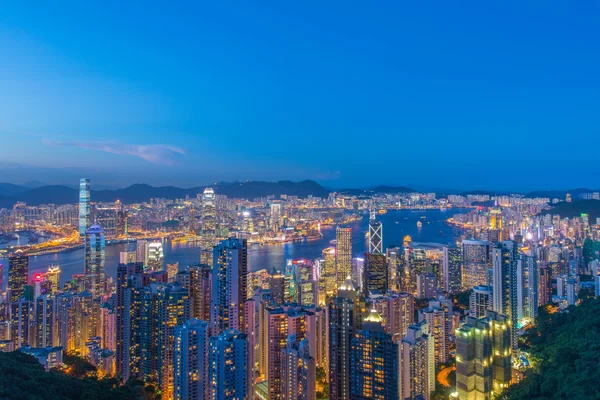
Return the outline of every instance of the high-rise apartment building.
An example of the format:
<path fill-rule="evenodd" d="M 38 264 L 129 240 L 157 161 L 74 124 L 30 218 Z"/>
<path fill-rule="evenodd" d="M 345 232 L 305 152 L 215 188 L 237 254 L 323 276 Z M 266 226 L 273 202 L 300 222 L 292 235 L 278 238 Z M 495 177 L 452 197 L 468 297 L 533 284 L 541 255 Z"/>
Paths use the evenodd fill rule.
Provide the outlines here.
<path fill-rule="evenodd" d="M 246 335 L 237 330 L 227 330 L 209 339 L 209 367 L 210 399 L 219 400 L 234 400 L 251 398 L 247 392 L 247 340 Z"/>
<path fill-rule="evenodd" d="M 473 290 L 470 295 L 469 302 L 469 316 L 476 318 L 482 318 L 486 316 L 488 311 L 492 309 L 492 288 L 488 286 L 475 286 Z"/>
<path fill-rule="evenodd" d="M 222 241 L 214 247 L 213 255 L 211 310 L 211 327 L 213 336 L 225 330 L 235 329 L 240 330 L 244 325 L 244 303 L 247 299 L 247 273 L 248 269 L 247 248 L 247 243 L 245 239 L 230 238 Z"/>
<path fill-rule="evenodd" d="M 520 254 L 518 259 L 517 284 L 517 311 L 518 313 L 517 318 L 519 321 L 524 320 L 534 321 L 538 314 L 538 264 L 537 257 L 533 255 Z"/>
<path fill-rule="evenodd" d="M 462 252 L 461 248 L 451 248 L 447 246 L 444 246 L 443 251 L 443 258 L 442 262 L 443 274 L 443 287 L 446 292 L 450 294 L 454 294 L 460 292 L 462 289 Z"/>
<path fill-rule="evenodd" d="M 420 396 L 425 400 L 429 400 L 431 392 L 435 390 L 435 368 L 434 339 L 427 334 L 427 329 L 424 323 L 411 325 L 408 329 L 406 335 L 399 346 L 399 373 L 397 382 L 399 395 L 399 399 L 414 399 Z"/>
<path fill-rule="evenodd" d="M 174 384 L 174 400 L 198 400 L 209 399 L 209 387 L 210 383 L 208 379 L 209 363 L 209 322 L 191 318 L 183 324 L 175 327 L 174 334 L 174 360 L 173 364 Z"/>
<path fill-rule="evenodd" d="M 212 277 L 211 266 L 204 264 L 189 266 L 187 270 L 189 277 L 189 292 L 191 303 L 191 314 L 192 318 L 196 318 L 205 321 L 210 321 L 211 298 L 212 290 Z"/>
<path fill-rule="evenodd" d="M 161 242 L 152 242 L 148 244 L 146 249 L 147 253 L 147 258 L 146 256 L 147 263 L 145 264 L 148 272 L 153 272 L 162 271 L 164 268 L 164 254 L 163 247 Z"/>
<path fill-rule="evenodd" d="M 421 310 L 419 316 L 421 321 L 426 321 L 426 332 L 434 341 L 434 351 L 436 364 L 443 364 L 448 361 L 450 348 L 451 319 L 452 313 L 452 303 L 450 299 L 441 298 L 441 300 L 430 301 L 428 307 Z"/>
<path fill-rule="evenodd" d="M 518 347 L 517 337 L 518 309 L 518 250 L 517 243 L 513 241 L 504 241 L 493 246 L 492 251 L 493 277 L 493 311 L 508 317 L 510 322 L 508 327 L 511 331 L 513 349 Z"/>
<path fill-rule="evenodd" d="M 372 308 L 376 310 L 382 316 L 386 333 L 390 334 L 395 343 L 400 343 L 406 334 L 408 327 L 414 323 L 414 297 L 408 293 L 390 293 L 382 296 L 374 297 L 370 299 Z"/>
<path fill-rule="evenodd" d="M 491 266 L 490 257 L 490 245 L 488 241 L 470 240 L 462 240 L 462 255 L 463 259 L 462 278 L 462 290 L 468 290 L 476 286 L 486 285 L 487 281 L 488 271 Z"/>
<path fill-rule="evenodd" d="M 282 352 L 282 391 L 281 395 L 283 400 L 312 400 L 316 398 L 316 366 L 315 359 L 310 355 L 309 346 L 309 341 L 305 339 L 298 342 L 295 335 L 289 335 L 286 347 Z"/>
<path fill-rule="evenodd" d="M 60 271 L 61 273 L 60 267 L 56 265 L 51 265 L 48 269 L 46 273 L 46 278 L 50 284 L 50 291 L 53 296 L 57 290 L 60 290 Z"/>

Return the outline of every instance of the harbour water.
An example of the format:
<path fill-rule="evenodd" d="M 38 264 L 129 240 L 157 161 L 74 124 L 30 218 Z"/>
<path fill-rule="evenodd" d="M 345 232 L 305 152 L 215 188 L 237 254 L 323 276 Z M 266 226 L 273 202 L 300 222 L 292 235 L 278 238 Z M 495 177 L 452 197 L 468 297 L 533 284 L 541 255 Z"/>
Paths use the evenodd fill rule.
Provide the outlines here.
<path fill-rule="evenodd" d="M 377 220 L 383 224 L 383 240 L 384 248 L 396 245 L 401 246 L 405 235 L 410 235 L 414 242 L 431 242 L 452 245 L 459 233 L 458 229 L 447 224 L 446 220 L 455 214 L 467 212 L 467 209 L 432 210 L 393 210 L 377 216 Z M 324 248 L 331 246 L 330 241 L 335 240 L 335 226 L 322 227 L 323 238 L 319 240 L 260 246 L 254 245 L 249 247 L 249 269 L 253 271 L 264 269 L 282 269 L 286 259 L 312 259 L 320 257 Z M 84 270 L 84 252 L 82 248 L 74 251 L 30 257 L 30 275 L 41 272 L 45 272 L 50 265 L 59 265 L 61 269 L 61 284 L 70 279 L 73 274 L 81 274 Z M 200 261 L 200 250 L 196 243 L 177 243 L 167 241 L 163 243 L 165 263 L 178 263 L 181 270 L 187 265 Z M 368 230 L 369 220 L 367 215 L 361 220 L 347 225 L 353 228 L 353 256 L 363 256 L 367 246 L 365 235 Z M 135 250 L 135 243 L 110 245 L 106 249 L 105 273 L 115 278 L 120 251 Z M 4 265 L 4 283 L 7 279 L 8 259 L 0 259 L 0 264 Z M 422 228 L 417 226 L 418 221 L 422 222 Z"/>

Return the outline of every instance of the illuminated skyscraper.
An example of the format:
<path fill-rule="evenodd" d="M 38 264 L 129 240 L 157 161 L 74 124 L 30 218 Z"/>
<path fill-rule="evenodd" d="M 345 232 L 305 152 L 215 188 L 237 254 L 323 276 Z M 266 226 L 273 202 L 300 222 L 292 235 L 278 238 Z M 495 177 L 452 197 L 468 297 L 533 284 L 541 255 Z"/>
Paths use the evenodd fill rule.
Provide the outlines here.
<path fill-rule="evenodd" d="M 442 262 L 443 270 L 443 287 L 446 292 L 450 294 L 454 294 L 460 292 L 462 288 L 462 276 L 461 265 L 462 261 L 461 250 L 460 248 L 449 248 L 448 246 L 444 246 L 443 251 L 443 258 Z"/>
<path fill-rule="evenodd" d="M 188 267 L 189 279 L 189 289 L 191 304 L 191 314 L 192 318 L 196 318 L 205 321 L 210 321 L 211 297 L 212 290 L 211 277 L 211 269 L 209 265 L 203 265 L 201 264 Z"/>
<path fill-rule="evenodd" d="M 244 325 L 244 303 L 247 299 L 247 274 L 248 270 L 247 243 L 245 239 L 230 238 L 215 246 L 213 252 L 212 286 L 211 305 L 211 324 L 212 334 L 215 335 L 223 331 L 233 329 L 242 330 Z"/>
<path fill-rule="evenodd" d="M 435 388 L 435 371 L 434 338 L 426 334 L 426 328 L 425 323 L 411 325 L 408 329 L 405 337 L 399 345 L 399 362 L 398 389 L 400 399 L 414 399 L 421 395 L 424 400 L 430 400 L 430 394 Z"/>
<path fill-rule="evenodd" d="M 51 294 L 55 294 L 57 290 L 60 290 L 60 274 L 61 270 L 60 270 L 59 266 L 54 266 L 54 265 L 49 267 L 47 272 L 46 275 L 47 280 L 51 283 Z"/>
<path fill-rule="evenodd" d="M 463 268 L 462 279 L 462 284 L 463 290 L 468 290 L 476 286 L 482 286 L 487 284 L 487 280 L 488 270 L 491 266 L 490 259 L 490 247 L 489 242 L 476 240 L 463 240 L 462 243 Z"/>
<path fill-rule="evenodd" d="M 430 301 L 428 307 L 420 310 L 420 321 L 427 321 L 425 331 L 430 337 L 434 339 L 434 346 L 435 362 L 442 365 L 448 361 L 450 346 L 450 335 L 452 308 L 452 304 L 451 300 L 442 298 L 442 300 Z"/>
<path fill-rule="evenodd" d="M 476 286 L 470 295 L 469 302 L 470 307 L 469 312 L 470 316 L 477 318 L 481 318 L 486 317 L 488 310 L 492 310 L 492 288 L 488 286 Z"/>
<path fill-rule="evenodd" d="M 162 271 L 164 268 L 164 256 L 163 247 L 161 242 L 153 242 L 147 245 L 147 271 L 150 272 Z"/>
<path fill-rule="evenodd" d="M 546 265 L 541 265 L 538 270 L 538 306 L 544 306 L 550 302 L 552 295 L 552 286 L 551 282 L 552 276 L 551 268 Z M 596 280 L 599 278 L 595 278 Z"/>
<path fill-rule="evenodd" d="M 81 178 L 79 188 L 79 234 L 80 238 L 85 237 L 88 227 L 90 224 L 90 180 L 87 178 Z"/>
<path fill-rule="evenodd" d="M 35 320 L 36 322 L 36 334 L 35 347 L 52 347 L 54 344 L 54 323 L 55 319 L 54 314 L 54 298 L 47 295 L 41 295 L 36 300 L 36 305 L 35 310 L 36 316 Z"/>
<path fill-rule="evenodd" d="M 317 287 L 315 266 L 311 260 L 295 260 L 296 265 L 296 269 L 298 296 L 298 303 L 303 306 L 317 305 Z"/>
<path fill-rule="evenodd" d="M 28 272 L 29 262 L 28 258 L 22 250 L 17 250 L 13 255 L 9 257 L 8 282 L 7 288 L 10 292 L 10 302 L 13 303 L 18 301 L 23 295 L 25 286 L 28 282 Z"/>
<path fill-rule="evenodd" d="M 369 241 L 368 252 L 372 254 L 383 254 L 382 226 L 381 222 L 375 220 L 374 214 L 372 212 L 369 227 Z"/>
<path fill-rule="evenodd" d="M 398 270 L 401 264 L 401 249 L 398 247 L 388 247 L 386 250 L 386 261 L 388 268 L 388 284 L 389 290 L 398 291 L 400 290 L 399 282 L 398 277 Z"/>
<path fill-rule="evenodd" d="M 246 399 L 251 397 L 247 393 L 247 340 L 246 335 L 237 330 L 226 330 L 217 336 L 209 338 L 209 367 L 210 399 L 219 400 L 231 400 Z"/>
<path fill-rule="evenodd" d="M 315 399 L 316 392 L 315 388 L 316 384 L 316 370 L 315 359 L 309 355 L 309 344 L 307 339 L 302 340 L 298 343 L 295 335 L 289 335 L 286 347 L 282 352 L 282 400 L 311 400 Z"/>
<path fill-rule="evenodd" d="M 102 228 L 98 225 L 94 224 L 87 230 L 85 238 L 85 263 L 84 267 L 85 281 L 85 287 L 87 291 L 91 293 L 94 298 L 98 297 L 104 294 L 105 276 L 104 272 L 105 256 L 105 239 Z"/>
<path fill-rule="evenodd" d="M 371 298 L 372 308 L 376 310 L 382 316 L 386 333 L 390 334 L 395 343 L 400 343 L 407 331 L 408 327 L 414 323 L 414 299 L 412 295 L 408 293 L 389 293 L 383 296 Z"/>
<path fill-rule="evenodd" d="M 137 253 L 135 262 L 142 263 L 143 267 L 148 267 L 148 242 L 149 241 L 141 239 L 143 240 L 137 240 L 136 245 L 136 253 Z"/>
<path fill-rule="evenodd" d="M 518 262 L 517 281 L 517 298 L 518 302 L 517 306 L 518 314 L 518 321 L 525 319 L 533 322 L 538 314 L 538 266 L 537 257 L 520 253 Z"/>
<path fill-rule="evenodd" d="M 328 305 L 329 337 L 329 376 L 330 380 L 329 391 L 329 399 L 334 400 L 350 399 L 350 363 L 351 341 L 356 331 L 362 327 L 362 323 L 366 316 L 366 310 L 357 285 L 349 278 L 339 287 L 337 296 Z"/>
<path fill-rule="evenodd" d="M 174 354 L 174 400 L 200 400 L 209 399 L 209 388 L 210 383 L 208 379 L 209 362 L 208 358 L 209 328 L 208 322 L 195 319 L 190 319 L 182 325 L 175 327 Z"/>
<path fill-rule="evenodd" d="M 323 291 L 324 298 L 321 304 L 326 304 L 325 298 L 330 298 L 335 297 L 338 286 L 337 287 L 336 270 L 336 264 L 335 247 L 328 247 L 322 251 L 322 260 L 320 264 L 319 292 L 320 298 Z"/>
<path fill-rule="evenodd" d="M 352 272 L 352 229 L 350 228 L 337 227 L 336 232 L 336 287 L 342 286 L 348 276 L 351 276 Z"/>
<path fill-rule="evenodd" d="M 374 309 L 364 321 L 362 328 L 356 331 L 351 340 L 350 375 L 350 399 L 372 399 L 393 400 L 398 399 L 398 385 L 394 384 L 397 380 L 398 374 L 398 345 L 392 341 L 392 336 L 386 333 L 382 325 L 382 317 Z"/>
<path fill-rule="evenodd" d="M 281 227 L 282 209 L 282 204 L 280 203 L 271 203 L 270 206 L 270 224 L 271 230 L 275 232 L 279 231 L 280 227 Z"/>
<path fill-rule="evenodd" d="M 513 348 L 518 348 L 517 336 L 518 310 L 518 252 L 517 243 L 513 241 L 504 241 L 492 247 L 493 281 L 493 312 L 507 316 L 509 320 L 509 327 L 511 333 Z"/>
<path fill-rule="evenodd" d="M 455 331 L 456 339 L 456 386 L 459 399 L 470 400 L 490 399 L 493 393 L 498 394 L 510 384 L 512 378 L 510 334 L 510 322 L 506 316 L 500 315 L 493 311 L 488 311 L 487 317 L 479 319 L 468 317 L 465 323 Z"/>
<path fill-rule="evenodd" d="M 213 189 L 209 187 L 204 190 L 202 198 L 202 247 L 206 250 L 211 250 L 216 243 L 216 223 L 217 225 L 216 209 L 215 194 Z M 212 258 L 207 256 L 207 260 L 200 260 L 201 262 L 212 266 Z M 200 254 L 206 254 L 205 252 Z"/>
<path fill-rule="evenodd" d="M 372 293 L 386 294 L 388 288 L 388 270 L 386 262 L 385 255 L 381 253 L 377 253 L 373 254 L 365 253 L 364 266 L 363 291 L 365 296 L 368 297 Z"/>

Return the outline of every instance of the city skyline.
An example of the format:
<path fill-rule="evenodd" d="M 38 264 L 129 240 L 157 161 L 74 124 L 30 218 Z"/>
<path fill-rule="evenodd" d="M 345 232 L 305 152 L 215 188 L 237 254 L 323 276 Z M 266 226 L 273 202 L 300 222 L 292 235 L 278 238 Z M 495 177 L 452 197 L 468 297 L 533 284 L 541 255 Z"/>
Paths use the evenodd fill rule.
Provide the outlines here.
<path fill-rule="evenodd" d="M 247 5 L 187 4 L 180 8 L 152 6 L 142 9 L 106 2 L 99 7 L 74 3 L 62 15 L 43 5 L 33 8 L 18 4 L 5 6 L 0 20 L 0 46 L 6 49 L 0 69 L 3 79 L 0 95 L 0 167 L 7 181 L 21 183 L 35 178 L 53 184 L 72 182 L 84 175 L 100 184 L 124 186 L 138 182 L 187 187 L 212 181 L 314 179 L 329 187 L 363 187 L 375 183 L 492 190 L 532 190 L 548 188 L 600 187 L 598 168 L 584 150 L 600 144 L 597 112 L 600 83 L 595 72 L 598 56 L 597 4 L 586 3 L 578 5 L 537 3 L 492 5 L 476 3 L 459 9 L 450 4 L 424 5 L 383 3 L 379 8 L 333 3 L 323 6 L 276 4 L 261 8 Z M 367 143 L 377 155 L 365 166 L 358 155 Z"/>

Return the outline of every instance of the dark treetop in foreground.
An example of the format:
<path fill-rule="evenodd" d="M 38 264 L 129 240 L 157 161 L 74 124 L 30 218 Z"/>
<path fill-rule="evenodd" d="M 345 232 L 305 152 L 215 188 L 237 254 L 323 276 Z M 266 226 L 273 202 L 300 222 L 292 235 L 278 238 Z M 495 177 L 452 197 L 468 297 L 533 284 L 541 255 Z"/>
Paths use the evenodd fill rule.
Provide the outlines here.
<path fill-rule="evenodd" d="M 20 352 L 16 351 L 9 353 L 0 353 L 0 399 L 57 400 L 85 399 L 90 400 L 152 400 L 157 397 L 145 388 L 143 382 L 135 381 L 129 382 L 124 386 L 119 386 L 117 379 L 106 379 L 98 380 L 92 377 L 82 379 L 73 377 L 59 371 L 46 372 L 34 357 Z M 75 369 L 82 367 L 72 363 Z"/>
<path fill-rule="evenodd" d="M 598 362 L 600 358 L 600 299 L 588 299 L 576 307 L 570 306 L 567 312 L 550 314 L 545 309 L 540 311 L 536 327 L 528 331 L 527 340 L 531 346 L 531 352 L 534 364 L 533 374 L 520 383 L 509 388 L 507 392 L 502 395 L 502 400 L 551 399 L 566 399 L 573 400 L 596 399 L 600 398 L 600 370 Z"/>

